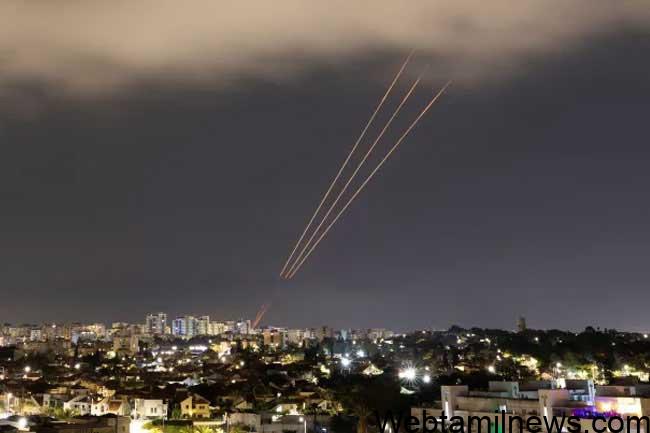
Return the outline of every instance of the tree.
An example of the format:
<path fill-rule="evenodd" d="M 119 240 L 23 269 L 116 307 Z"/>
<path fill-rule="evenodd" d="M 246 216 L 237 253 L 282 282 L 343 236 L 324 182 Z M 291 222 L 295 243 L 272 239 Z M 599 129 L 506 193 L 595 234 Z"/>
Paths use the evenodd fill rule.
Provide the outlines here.
<path fill-rule="evenodd" d="M 357 433 L 368 433 L 369 426 L 376 411 L 383 413 L 390 410 L 394 413 L 404 411 L 409 407 L 409 403 L 400 392 L 400 385 L 388 375 L 384 375 L 368 378 L 356 375 L 343 377 L 339 375 L 334 379 L 335 395 L 336 400 L 352 415 L 357 419 Z"/>
<path fill-rule="evenodd" d="M 182 417 L 182 412 L 179 405 L 174 405 L 174 406 L 171 412 L 171 419 L 181 419 Z"/>

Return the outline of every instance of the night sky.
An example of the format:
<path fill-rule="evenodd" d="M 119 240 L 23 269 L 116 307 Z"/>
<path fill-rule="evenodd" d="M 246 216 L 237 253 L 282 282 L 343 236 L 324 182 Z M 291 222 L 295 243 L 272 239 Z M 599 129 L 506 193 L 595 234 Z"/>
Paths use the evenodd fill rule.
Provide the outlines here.
<path fill-rule="evenodd" d="M 547 44 L 536 41 L 501 52 L 488 43 L 482 56 L 466 48 L 451 56 L 437 44 L 419 41 L 418 56 L 390 102 L 391 108 L 425 64 L 430 64 L 426 79 L 378 152 L 382 154 L 438 87 L 451 77 L 456 81 L 359 198 L 292 281 L 277 277 L 284 260 L 388 83 L 409 51 L 411 34 L 382 37 L 372 44 L 352 31 L 337 37 L 359 42 L 338 52 L 317 42 L 285 44 L 282 51 L 248 51 L 225 67 L 177 59 L 132 65 L 97 42 L 95 58 L 61 43 L 59 58 L 31 63 L 35 52 L 19 29 L 0 35 L 0 169 L 0 322 L 143 320 L 148 311 L 212 316 L 216 319 L 252 317 L 263 302 L 273 303 L 264 323 L 288 326 L 385 327 L 401 330 L 458 325 L 514 328 L 517 316 L 524 315 L 530 327 L 582 329 L 587 325 L 649 331 L 650 275 L 650 121 L 650 21 L 626 21 L 617 16 L 614 25 L 584 24 L 579 32 L 562 32 L 574 24 L 555 21 L 553 14 L 530 30 L 557 31 Z M 222 45 L 195 51 L 186 50 L 201 59 Z M 116 73 L 94 78 L 102 65 Z M 129 54 L 142 60 L 146 45 Z M 57 69 L 63 59 L 74 59 L 65 69 Z M 38 11 L 21 11 L 28 22 Z"/>

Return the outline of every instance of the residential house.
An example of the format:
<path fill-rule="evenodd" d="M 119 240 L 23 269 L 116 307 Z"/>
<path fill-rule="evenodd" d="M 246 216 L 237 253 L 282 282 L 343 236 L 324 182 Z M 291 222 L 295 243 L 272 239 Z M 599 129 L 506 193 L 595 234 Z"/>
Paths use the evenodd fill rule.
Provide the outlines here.
<path fill-rule="evenodd" d="M 182 417 L 195 418 L 210 418 L 210 402 L 205 398 L 197 394 L 190 394 L 186 399 L 182 400 L 180 405 Z"/>
<path fill-rule="evenodd" d="M 87 395 L 78 395 L 63 403 L 63 409 L 72 413 L 79 416 L 87 415 L 91 413 L 92 402 L 90 397 Z"/>
<path fill-rule="evenodd" d="M 96 416 L 100 416 L 108 414 L 112 414 L 122 416 L 130 416 L 131 413 L 131 409 L 127 399 L 123 397 L 122 398 L 116 397 L 106 397 L 96 402 L 91 404 L 91 415 Z"/>
<path fill-rule="evenodd" d="M 152 419 L 167 418 L 168 403 L 161 399 L 157 399 L 137 398 L 133 400 L 132 411 L 131 415 L 132 419 Z"/>

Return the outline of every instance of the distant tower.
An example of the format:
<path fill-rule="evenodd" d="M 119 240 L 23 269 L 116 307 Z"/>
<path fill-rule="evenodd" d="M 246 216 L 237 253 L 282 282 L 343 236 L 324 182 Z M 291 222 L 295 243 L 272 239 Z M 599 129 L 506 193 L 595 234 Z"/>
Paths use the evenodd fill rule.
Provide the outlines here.
<path fill-rule="evenodd" d="M 525 317 L 521 316 L 520 316 L 517 321 L 517 328 L 518 332 L 525 332 L 527 328 L 526 323 Z"/>
<path fill-rule="evenodd" d="M 145 330 L 147 334 L 154 335 L 160 335 L 165 333 L 167 317 L 166 313 L 159 312 L 157 313 L 151 313 L 146 316 L 145 326 Z"/>

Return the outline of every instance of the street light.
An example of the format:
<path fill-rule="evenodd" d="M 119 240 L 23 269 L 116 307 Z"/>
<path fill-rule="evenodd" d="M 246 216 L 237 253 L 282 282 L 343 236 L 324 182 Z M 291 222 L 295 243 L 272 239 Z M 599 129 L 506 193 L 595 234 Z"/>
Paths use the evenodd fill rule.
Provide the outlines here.
<path fill-rule="evenodd" d="M 416 372 L 415 368 L 410 367 L 410 368 L 405 369 L 404 374 L 404 378 L 408 380 L 414 380 L 416 377 Z"/>
<path fill-rule="evenodd" d="M 398 377 L 407 381 L 413 381 L 416 379 L 417 373 L 415 368 L 413 367 L 408 367 L 398 372 Z"/>

